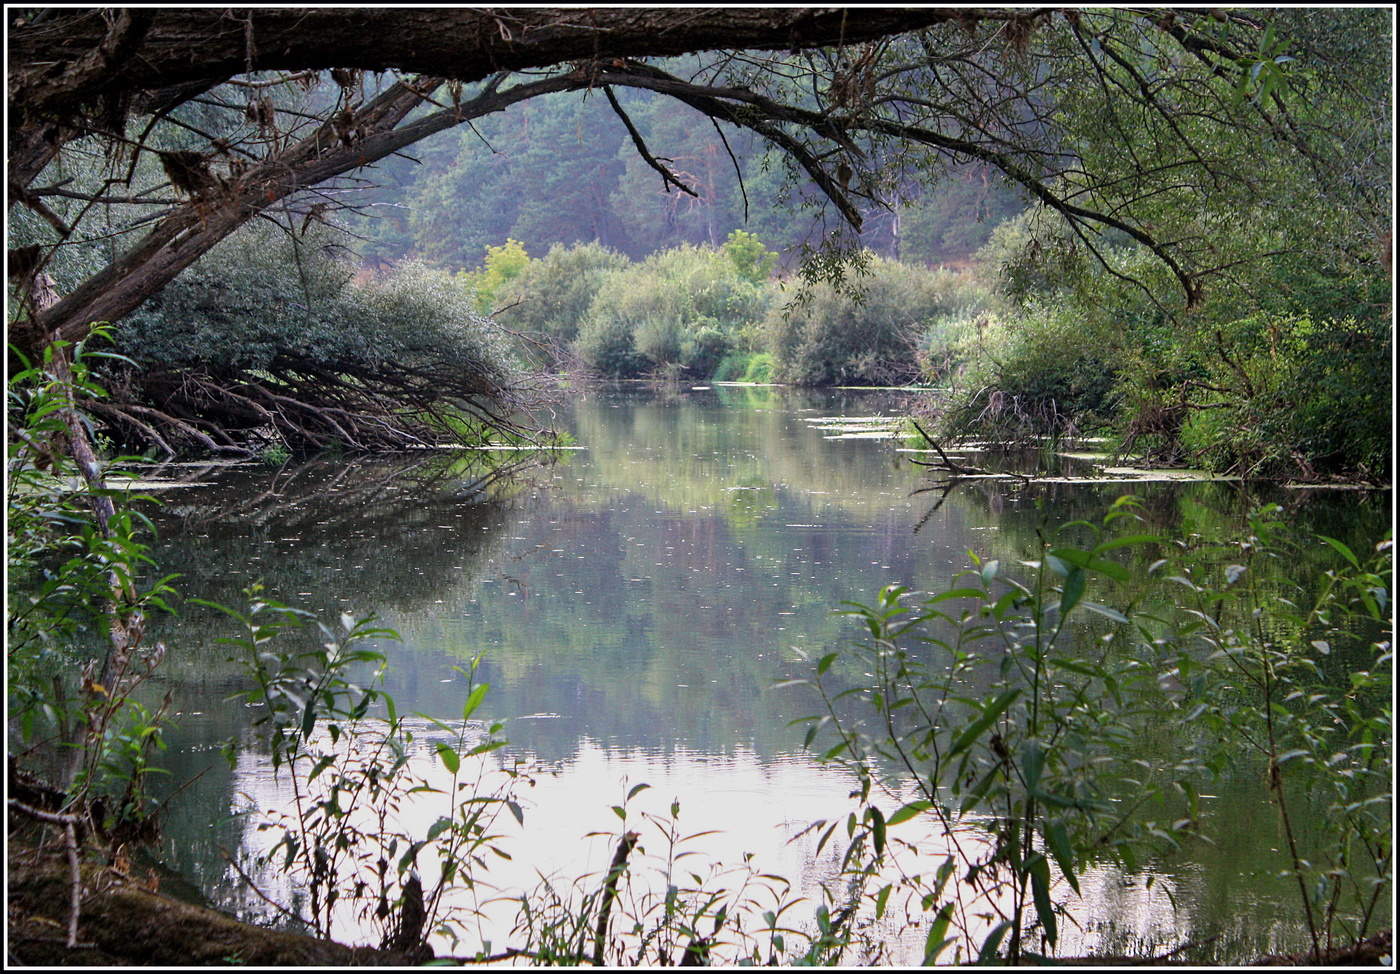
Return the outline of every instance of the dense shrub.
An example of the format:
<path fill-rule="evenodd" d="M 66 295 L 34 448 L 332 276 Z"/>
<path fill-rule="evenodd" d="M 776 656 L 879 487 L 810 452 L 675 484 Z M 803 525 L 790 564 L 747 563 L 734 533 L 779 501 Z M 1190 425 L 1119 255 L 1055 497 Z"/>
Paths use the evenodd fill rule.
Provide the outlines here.
<path fill-rule="evenodd" d="M 579 357 L 589 367 L 605 375 L 625 377 L 657 372 L 680 370 L 707 378 L 731 349 L 744 344 L 746 330 L 762 317 L 769 298 L 764 287 L 740 274 L 730 254 L 714 248 L 685 246 L 652 256 L 644 261 L 603 275 L 575 345 Z"/>
<path fill-rule="evenodd" d="M 630 324 L 610 316 L 586 319 L 575 344 L 575 351 L 582 362 L 589 368 L 604 376 L 625 378 L 638 376 L 646 370 L 647 360 L 638 352 Z"/>
<path fill-rule="evenodd" d="M 458 278 L 476 292 L 475 309 L 483 314 L 489 314 L 497 307 L 498 295 L 502 289 L 522 273 L 531 261 L 523 244 L 513 239 L 509 239 L 501 246 L 486 246 L 486 255 L 480 268 L 474 271 L 459 271 Z"/>
<path fill-rule="evenodd" d="M 735 381 L 740 382 L 769 383 L 773 381 L 773 356 L 766 352 L 749 353 L 730 352 L 712 372 L 712 379 L 721 382 Z"/>
<path fill-rule="evenodd" d="M 483 366 L 500 379 L 510 373 L 508 350 L 498 330 L 476 313 L 471 292 L 450 275 L 414 262 L 406 262 L 390 273 L 358 282 L 337 236 L 327 233 L 294 241 L 266 231 L 252 230 L 231 237 L 124 320 L 118 333 L 120 351 L 142 363 L 197 366 L 217 372 L 270 369 L 279 358 L 313 360 L 328 366 L 411 364 L 431 360 Z"/>
<path fill-rule="evenodd" d="M 452 275 L 409 262 L 380 277 L 358 282 L 337 236 L 328 230 L 295 240 L 252 228 L 228 239 L 121 323 L 117 349 L 135 364 L 108 368 L 115 400 L 100 407 L 118 422 L 119 433 L 169 450 L 176 439 L 249 447 L 249 437 L 268 438 L 296 449 L 339 444 L 351 448 L 388 448 L 422 442 L 450 413 L 497 412 L 507 404 L 515 366 L 500 330 L 476 312 L 473 293 Z"/>
<path fill-rule="evenodd" d="M 951 363 L 961 388 L 943 418 L 944 432 L 1017 435 L 1099 426 L 1117 433 L 1124 449 L 1159 461 L 1182 462 L 1253 476 L 1311 476 L 1353 470 L 1383 480 L 1389 470 L 1390 350 L 1388 283 L 1374 261 L 1324 262 L 1289 254 L 1213 282 L 1198 306 L 1187 309 L 1163 265 L 1121 239 L 1097 248 L 1112 267 L 1106 269 L 1042 212 L 1033 211 L 999 226 L 979 255 L 982 271 L 993 283 L 996 299 L 992 324 L 955 339 L 942 352 L 931 344 L 924 352 L 930 369 Z"/>
<path fill-rule="evenodd" d="M 917 351 L 929 328 L 945 316 L 975 307 L 985 298 L 982 288 L 968 275 L 942 269 L 934 271 L 876 257 L 870 261 L 870 274 L 858 282 L 858 293 L 853 294 L 822 283 L 813 286 L 806 301 L 792 308 L 773 308 L 766 321 L 776 381 L 811 386 L 839 384 L 888 384 L 907 381 L 918 375 Z"/>
<path fill-rule="evenodd" d="M 779 258 L 777 253 L 768 250 L 756 235 L 742 230 L 734 230 L 729 236 L 721 249 L 730 261 L 736 272 L 743 279 L 754 284 L 760 284 L 768 280 Z"/>
<path fill-rule="evenodd" d="M 1053 306 L 1033 306 L 1021 315 L 979 320 L 950 353 L 967 364 L 957 379 L 957 388 L 943 419 L 944 431 L 959 435 L 1027 436 L 1104 426 L 1113 415 L 1117 368 L 1115 343 L 1105 339 L 1084 316 L 1057 304 Z"/>
<path fill-rule="evenodd" d="M 582 322 L 606 274 L 629 266 L 628 258 L 596 243 L 584 243 L 566 247 L 560 244 L 553 245 L 543 258 L 530 260 L 516 276 L 505 284 L 496 296 L 497 305 L 505 309 L 496 316 L 503 324 L 536 337 L 562 343 L 572 342 L 577 336 Z"/>
<path fill-rule="evenodd" d="M 1179 346 L 1182 371 L 1192 376 L 1183 383 L 1181 399 L 1186 403 L 1180 442 L 1191 459 L 1213 468 L 1251 475 L 1306 475 L 1340 469 L 1356 469 L 1382 480 L 1389 469 L 1390 384 L 1377 375 L 1377 360 L 1388 360 L 1392 342 L 1389 329 L 1374 320 L 1367 322 L 1351 318 L 1317 322 L 1306 316 L 1256 314 L 1215 328 L 1206 328 Z"/>

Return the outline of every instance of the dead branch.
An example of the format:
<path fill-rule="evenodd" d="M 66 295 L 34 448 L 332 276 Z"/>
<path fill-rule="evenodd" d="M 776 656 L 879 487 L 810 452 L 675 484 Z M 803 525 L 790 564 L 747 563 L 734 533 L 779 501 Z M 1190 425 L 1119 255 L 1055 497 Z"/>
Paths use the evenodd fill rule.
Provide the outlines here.
<path fill-rule="evenodd" d="M 664 190 L 668 192 L 671 185 L 694 198 L 699 198 L 697 193 L 681 181 L 677 176 L 649 151 L 642 136 L 622 107 L 610 86 L 604 85 L 602 89 L 615 114 L 620 118 L 633 142 L 635 149 L 645 162 L 662 176 Z"/>
<path fill-rule="evenodd" d="M 77 828 L 83 821 L 80 815 L 43 811 L 11 798 L 6 802 L 10 808 L 36 820 L 51 824 L 61 825 L 64 829 L 65 847 L 69 869 L 70 891 L 69 914 L 67 933 L 67 945 L 70 949 L 78 947 L 77 938 L 82 896 L 82 884 L 77 839 Z"/>

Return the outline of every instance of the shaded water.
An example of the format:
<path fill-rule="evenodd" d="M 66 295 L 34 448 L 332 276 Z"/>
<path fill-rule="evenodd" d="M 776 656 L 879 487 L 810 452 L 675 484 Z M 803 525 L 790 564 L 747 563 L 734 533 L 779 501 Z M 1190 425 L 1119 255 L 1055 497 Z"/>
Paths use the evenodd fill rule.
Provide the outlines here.
<path fill-rule="evenodd" d="M 768 870 L 806 884 L 838 873 L 831 848 L 817 856 L 811 840 L 787 843 L 813 821 L 845 815 L 851 781 L 804 752 L 793 719 L 813 711 L 800 692 L 770 690 L 777 681 L 810 675 L 811 660 L 857 636 L 853 621 L 832 613 L 846 599 L 870 601 L 882 585 L 898 582 L 924 592 L 948 586 L 971 550 L 1013 561 L 1033 548 L 1037 529 L 1100 515 L 1114 497 L 1129 491 L 1144 499 L 1151 531 L 1224 537 L 1263 498 L 1285 503 L 1300 532 L 1321 531 L 1359 546 L 1385 522 L 1387 506 L 1374 496 L 1275 491 L 1268 498 L 1225 484 L 1077 485 L 985 481 L 966 484 L 930 514 L 937 495 L 915 493 L 928 479 L 886 440 L 828 439 L 806 419 L 835 415 L 867 416 L 899 407 L 887 394 L 720 387 L 697 391 L 600 390 L 576 396 L 562 420 L 582 448 L 513 479 L 479 484 L 473 460 L 429 455 L 407 463 L 323 462 L 286 470 L 240 469 L 219 475 L 214 486 L 167 493 L 157 560 L 186 593 L 238 606 L 241 586 L 260 577 L 272 597 L 326 615 L 376 613 L 403 638 L 391 646 L 385 685 L 401 710 L 452 720 L 461 711 L 465 682 L 457 668 L 483 656 L 478 677 L 492 684 L 483 715 L 507 720 L 508 756 L 539 770 L 524 794 L 525 834 L 504 822 L 511 859 L 494 865 L 493 882 L 529 888 L 539 871 L 572 877 L 607 866 L 611 843 L 586 833 L 618 830 L 613 812 L 630 785 L 648 783 L 633 811 L 661 814 L 679 800 L 688 831 L 719 830 L 698 844 L 708 856 L 729 864 L 754 851 Z M 1243 767 L 1208 800 L 1206 831 L 1214 837 L 1138 875 L 1091 869 L 1061 946 L 1065 954 L 1178 943 L 1227 931 L 1217 949 L 1233 956 L 1298 945 L 1293 893 L 1279 877 L 1278 833 L 1253 768 Z M 199 775 L 172 803 L 166 823 L 164 856 L 213 901 L 259 913 L 260 906 L 234 883 L 223 854 L 265 847 L 267 839 L 231 811 L 286 801 L 263 746 L 248 730 L 249 710 L 227 700 L 246 680 L 211 636 L 228 634 L 225 623 L 191 606 L 163 635 L 172 648 L 163 675 L 182 713 L 165 760 L 177 784 Z M 431 764 L 432 728 L 423 721 L 420 758 Z M 235 740 L 232 768 L 218 750 Z"/>

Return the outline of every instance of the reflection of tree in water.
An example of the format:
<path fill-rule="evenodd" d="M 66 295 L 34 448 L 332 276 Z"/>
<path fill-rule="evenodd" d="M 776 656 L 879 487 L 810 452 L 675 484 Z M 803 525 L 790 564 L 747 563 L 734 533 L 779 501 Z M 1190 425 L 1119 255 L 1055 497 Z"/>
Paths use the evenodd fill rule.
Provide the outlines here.
<path fill-rule="evenodd" d="M 497 531 L 511 506 L 510 496 L 521 489 L 520 476 L 539 463 L 533 454 L 504 465 L 491 462 L 487 453 L 434 455 L 368 460 L 318 460 L 268 474 L 256 470 L 225 476 L 217 485 L 180 498 L 155 515 L 163 536 L 156 555 L 162 571 L 181 572 L 180 590 L 236 607 L 246 584 L 261 579 L 269 597 L 318 612 L 379 612 L 389 608 L 411 609 L 434 601 L 443 586 L 459 580 L 497 540 Z"/>
<path fill-rule="evenodd" d="M 257 469 L 221 472 L 216 485 L 172 493 L 153 515 L 161 532 L 154 555 L 161 573 L 178 572 L 180 593 L 243 609 L 243 587 L 260 578 L 269 597 L 312 611 L 329 623 L 345 610 L 358 615 L 426 606 L 476 570 L 500 548 L 502 532 L 530 469 L 539 464 L 534 453 L 504 464 L 482 454 L 434 454 L 386 459 L 320 460 L 272 471 Z M 153 620 L 152 631 L 171 648 L 152 692 L 174 691 L 177 719 L 169 731 L 163 782 L 169 790 L 183 789 L 166 816 L 161 854 L 165 861 L 207 892 L 222 885 L 225 868 L 220 849 L 238 849 L 244 825 L 225 812 L 234 805 L 232 772 L 220 749 L 232 739 L 257 750 L 243 705 L 229 697 L 246 687 L 242 669 L 228 659 L 233 650 L 217 639 L 234 635 L 235 622 L 210 610 L 186 603 L 176 617 Z M 291 645 L 314 636 L 304 631 L 280 637 Z M 211 471 L 194 467 L 186 478 L 198 482 Z"/>

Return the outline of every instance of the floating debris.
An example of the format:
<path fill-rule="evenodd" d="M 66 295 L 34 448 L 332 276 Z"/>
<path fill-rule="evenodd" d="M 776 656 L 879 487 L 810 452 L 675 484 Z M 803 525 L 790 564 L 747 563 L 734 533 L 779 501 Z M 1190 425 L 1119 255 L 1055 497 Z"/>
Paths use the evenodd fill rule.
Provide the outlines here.
<path fill-rule="evenodd" d="M 1240 481 L 1242 477 L 1212 474 L 1206 471 L 1187 469 L 1181 469 L 1122 467 L 1103 467 L 1101 473 L 1107 477 L 1126 477 L 1138 480 L 1206 482 L 1215 481 Z"/>
<path fill-rule="evenodd" d="M 108 478 L 106 484 L 109 489 L 118 490 L 159 490 L 179 488 L 216 486 L 213 482 L 182 481 L 151 479 L 133 479 Z"/>
<path fill-rule="evenodd" d="M 877 416 L 841 416 L 810 417 L 804 417 L 804 421 L 813 424 L 863 424 L 902 425 L 904 421 L 901 417 L 876 415 Z"/>

